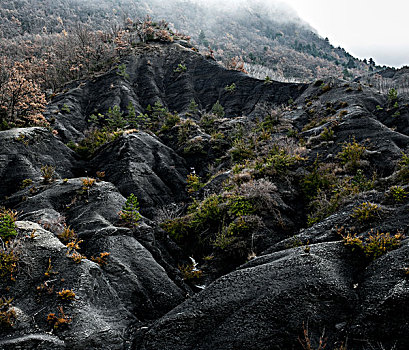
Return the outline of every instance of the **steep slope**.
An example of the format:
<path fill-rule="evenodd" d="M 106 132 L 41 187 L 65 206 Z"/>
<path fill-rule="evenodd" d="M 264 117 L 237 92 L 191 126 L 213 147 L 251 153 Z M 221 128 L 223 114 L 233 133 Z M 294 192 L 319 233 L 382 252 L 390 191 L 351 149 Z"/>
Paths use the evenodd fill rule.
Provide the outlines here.
<path fill-rule="evenodd" d="M 256 80 L 240 72 L 226 70 L 212 60 L 178 44 L 156 43 L 136 46 L 132 55 L 123 58 L 123 69 L 115 69 L 91 80 L 72 83 L 66 91 L 54 97 L 45 115 L 57 133 L 44 128 L 29 128 L 0 131 L 3 183 L 0 205 L 16 210 L 17 214 L 0 208 L 0 324 L 0 347 L 6 349 L 221 349 L 300 349 L 300 339 L 317 347 L 324 329 L 328 346 L 362 350 L 379 347 L 408 348 L 407 302 L 408 198 L 409 160 L 408 102 L 404 97 L 383 95 L 367 85 L 330 79 L 307 85 Z M 136 222 L 122 219 L 129 212 L 131 193 L 138 197 L 140 209 L 134 204 L 132 214 L 135 221 L 137 211 L 144 215 Z M 55 166 L 55 174 L 40 172 L 43 165 Z"/>
<path fill-rule="evenodd" d="M 333 76 L 350 79 L 362 75 L 375 68 L 353 57 L 341 48 L 335 48 L 326 40 L 317 35 L 311 27 L 299 19 L 292 9 L 284 7 L 278 2 L 267 3 L 260 1 L 239 1 L 232 5 L 198 3 L 194 1 L 132 1 L 126 0 L 113 2 L 109 0 L 95 2 L 78 0 L 43 2 L 25 0 L 20 2 L 4 1 L 0 6 L 0 36 L 8 40 L 4 41 L 5 54 L 14 41 L 19 40 L 20 45 L 27 44 L 28 38 L 32 44 L 37 41 L 36 35 L 40 35 L 52 42 L 56 41 L 55 34 L 78 29 L 78 23 L 85 23 L 95 30 L 117 27 L 126 18 L 144 17 L 148 14 L 158 21 L 164 19 L 170 22 L 172 26 L 191 36 L 194 42 L 204 50 L 208 50 L 209 45 L 214 50 L 216 58 L 227 63 L 233 58 L 243 59 L 250 74 L 263 79 L 267 75 L 275 79 L 284 80 L 310 81 L 315 78 Z"/>

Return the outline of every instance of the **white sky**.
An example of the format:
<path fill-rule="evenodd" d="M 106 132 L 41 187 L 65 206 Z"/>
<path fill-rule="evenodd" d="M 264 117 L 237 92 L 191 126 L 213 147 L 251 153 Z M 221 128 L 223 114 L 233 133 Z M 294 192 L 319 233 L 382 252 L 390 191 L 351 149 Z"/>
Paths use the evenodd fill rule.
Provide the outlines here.
<path fill-rule="evenodd" d="M 289 0 L 280 0 L 294 8 L 299 16 L 315 28 L 322 37 L 328 37 L 333 46 L 341 46 L 353 55 L 360 58 L 373 58 L 377 64 L 399 67 L 409 64 L 409 0 Z"/>

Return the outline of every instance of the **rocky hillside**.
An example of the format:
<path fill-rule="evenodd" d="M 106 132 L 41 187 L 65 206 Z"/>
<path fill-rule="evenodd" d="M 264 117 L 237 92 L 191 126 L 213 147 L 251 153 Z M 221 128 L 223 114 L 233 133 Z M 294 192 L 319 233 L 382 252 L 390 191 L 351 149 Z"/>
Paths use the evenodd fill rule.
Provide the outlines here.
<path fill-rule="evenodd" d="M 393 90 L 383 95 L 370 86 L 333 79 L 318 80 L 310 84 L 290 84 L 254 79 L 243 73 L 224 69 L 215 61 L 177 43 L 138 44 L 117 68 L 88 80 L 71 83 L 62 93 L 54 95 L 44 115 L 51 127 L 26 127 L 0 131 L 0 237 L 0 349 L 191 349 L 314 349 L 325 342 L 328 349 L 408 349 L 408 275 L 409 143 L 408 102 Z"/>
<path fill-rule="evenodd" d="M 0 5 L 0 53 L 11 56 L 15 50 L 9 48 L 18 45 L 16 54 L 21 54 L 20 47 L 25 45 L 34 46 L 40 41 L 46 42 L 40 53 L 36 53 L 38 58 L 49 46 L 58 44 L 59 34 L 76 31 L 82 26 L 94 31 L 103 30 L 115 33 L 126 18 L 144 18 L 148 14 L 156 21 L 164 19 L 169 22 L 172 28 L 191 36 L 193 43 L 197 45 L 204 51 L 213 50 L 216 59 L 231 67 L 242 67 L 253 76 L 263 79 L 267 76 L 282 81 L 308 81 L 331 76 L 350 80 L 379 68 L 372 64 L 356 59 L 340 47 L 336 48 L 326 39 L 319 36 L 314 29 L 300 19 L 292 9 L 284 7 L 277 2 L 249 1 L 237 1 L 233 4 L 199 2 L 192 0 L 153 1 L 107 0 L 96 1 L 73 0 L 37 1 L 24 0 L 20 1 L 3 1 Z M 83 40 L 77 45 L 85 45 Z"/>

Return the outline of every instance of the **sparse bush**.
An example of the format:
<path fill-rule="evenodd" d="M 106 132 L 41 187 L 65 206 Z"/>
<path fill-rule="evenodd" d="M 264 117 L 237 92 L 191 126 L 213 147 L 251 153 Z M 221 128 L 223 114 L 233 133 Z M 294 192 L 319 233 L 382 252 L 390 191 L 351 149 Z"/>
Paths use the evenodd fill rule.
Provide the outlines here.
<path fill-rule="evenodd" d="M 32 185 L 33 184 L 33 180 L 31 179 L 24 179 L 22 182 L 21 186 L 19 187 L 22 189 L 26 188 Z"/>
<path fill-rule="evenodd" d="M 63 104 L 62 108 L 61 106 L 61 111 L 65 113 L 70 113 L 70 109 L 68 105 L 67 104 Z"/>
<path fill-rule="evenodd" d="M 200 279 L 202 277 L 203 273 L 204 272 L 196 268 L 197 267 L 193 264 L 188 264 L 190 265 L 179 265 L 178 267 L 182 274 L 183 275 L 183 279 L 186 280 Z"/>
<path fill-rule="evenodd" d="M 361 159 L 365 152 L 366 148 L 365 146 L 359 143 L 353 138 L 351 142 L 345 142 L 342 147 L 342 150 L 338 153 L 337 157 L 340 159 L 342 164 L 353 169 L 359 168 Z"/>
<path fill-rule="evenodd" d="M 371 231 L 368 237 L 364 239 L 356 236 L 356 234 L 352 235 L 349 232 L 346 236 L 342 236 L 345 246 L 351 247 L 352 251 L 358 250 L 366 255 L 365 256 L 372 260 L 374 260 L 387 253 L 399 247 L 402 239 L 404 238 L 403 234 L 399 232 L 391 237 L 390 232 L 386 233 L 375 232 Z"/>
<path fill-rule="evenodd" d="M 106 252 L 102 252 L 96 257 L 92 256 L 91 259 L 93 262 L 98 263 L 101 267 L 106 265 L 108 262 L 108 258 L 110 254 L 111 253 Z"/>
<path fill-rule="evenodd" d="M 177 67 L 174 70 L 175 73 L 183 73 L 187 71 L 187 69 L 186 65 L 185 65 L 181 63 L 179 63 Z"/>
<path fill-rule="evenodd" d="M 397 101 L 398 97 L 398 93 L 396 89 L 393 88 L 388 91 L 388 101 L 391 106 L 393 104 Z"/>
<path fill-rule="evenodd" d="M 77 238 L 77 236 L 74 231 L 74 230 L 70 228 L 71 227 L 64 224 L 64 226 L 60 233 L 57 235 L 59 239 L 65 243 L 67 243 L 74 240 L 74 242 Z"/>
<path fill-rule="evenodd" d="M 0 297 L 0 324 L 1 328 L 8 328 L 14 326 L 14 324 L 16 320 L 16 313 L 12 307 L 11 303 L 13 299 L 12 298 L 8 299 L 4 297 Z"/>
<path fill-rule="evenodd" d="M 55 330 L 58 329 L 64 328 L 68 326 L 68 324 L 72 322 L 72 319 L 66 315 L 65 314 L 61 305 L 58 309 L 58 315 L 54 313 L 51 313 L 47 315 L 47 321 Z"/>
<path fill-rule="evenodd" d="M 193 173 L 192 173 L 187 176 L 187 185 L 188 193 L 193 193 L 201 189 L 204 185 L 205 184 L 201 183 L 200 178 L 197 174 Z"/>
<path fill-rule="evenodd" d="M 125 203 L 122 208 L 122 209 L 119 213 L 120 219 L 123 223 L 126 226 L 130 228 L 134 228 L 139 225 L 138 224 L 141 218 L 141 216 L 139 212 L 139 204 L 136 196 L 132 193 L 127 197 L 127 198 Z"/>
<path fill-rule="evenodd" d="M 117 75 L 121 76 L 122 77 L 127 80 L 129 80 L 130 76 L 129 75 L 126 71 L 127 68 L 125 64 L 121 64 L 117 66 Z"/>
<path fill-rule="evenodd" d="M 15 223 L 17 219 L 17 212 L 9 209 L 1 208 L 0 209 L 0 237 L 3 241 L 7 241 L 16 236 L 17 234 Z"/>
<path fill-rule="evenodd" d="M 63 289 L 59 292 L 57 292 L 58 297 L 62 299 L 64 301 L 71 301 L 75 300 L 75 298 L 76 294 L 70 289 Z"/>
<path fill-rule="evenodd" d="M 321 134 L 319 136 L 321 140 L 326 141 L 330 141 L 334 139 L 334 132 L 332 128 L 327 128 L 325 127 Z"/>
<path fill-rule="evenodd" d="M 389 191 L 388 196 L 392 197 L 394 201 L 398 203 L 402 203 L 407 197 L 408 193 L 400 186 L 393 186 L 389 188 Z"/>
<path fill-rule="evenodd" d="M 239 140 L 234 140 L 233 145 L 229 152 L 232 160 L 234 162 L 240 162 L 244 161 L 248 159 L 252 159 L 255 155 L 254 151 L 251 149 L 251 145 L 247 142 L 246 142 L 242 139 L 237 139 Z"/>
<path fill-rule="evenodd" d="M 18 250 L 12 242 L 0 242 L 0 281 L 8 280 L 15 281 L 15 275 L 17 272 L 17 266 L 19 259 L 19 255 Z"/>
<path fill-rule="evenodd" d="M 351 217 L 355 219 L 359 222 L 362 223 L 366 223 L 373 220 L 379 213 L 380 209 L 378 205 L 370 202 L 364 202 L 354 209 L 352 214 Z"/>
<path fill-rule="evenodd" d="M 231 93 L 235 91 L 236 89 L 236 85 L 237 84 L 233 83 L 230 85 L 225 86 L 224 90 L 227 92 Z"/>
<path fill-rule="evenodd" d="M 220 118 L 223 118 L 225 116 L 225 112 L 223 107 L 218 100 L 213 106 L 211 112 L 215 115 Z"/>
<path fill-rule="evenodd" d="M 101 147 L 106 144 L 115 140 L 122 135 L 123 131 L 110 132 L 102 130 L 96 128 L 92 128 L 86 132 L 85 138 L 83 139 L 77 144 L 73 142 L 68 143 L 67 146 L 74 150 L 81 156 L 86 159 L 91 158 L 97 151 Z"/>
<path fill-rule="evenodd" d="M 53 180 L 55 172 L 55 167 L 50 165 L 43 165 L 40 170 L 43 178 L 43 182 L 45 183 L 49 183 Z"/>

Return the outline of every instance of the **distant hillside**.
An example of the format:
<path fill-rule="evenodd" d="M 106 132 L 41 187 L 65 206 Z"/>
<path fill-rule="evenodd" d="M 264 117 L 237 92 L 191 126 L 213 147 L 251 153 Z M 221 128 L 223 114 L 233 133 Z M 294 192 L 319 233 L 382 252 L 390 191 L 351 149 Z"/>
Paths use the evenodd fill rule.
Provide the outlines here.
<path fill-rule="evenodd" d="M 215 58 L 231 68 L 243 69 L 255 77 L 263 79 L 267 76 L 273 79 L 288 81 L 307 81 L 330 76 L 347 79 L 352 79 L 372 71 L 375 67 L 353 57 L 341 48 L 334 48 L 327 39 L 322 38 L 307 24 L 302 21 L 289 9 L 264 5 L 257 1 L 237 3 L 233 8 L 228 6 L 200 5 L 191 0 L 156 1 L 103 0 L 95 2 L 76 0 L 60 0 L 50 1 L 23 0 L 19 1 L 3 1 L 0 5 L 0 38 L 7 39 L 3 44 L 3 51 L 9 40 L 33 39 L 33 35 L 46 36 L 72 29 L 80 23 L 88 25 L 92 29 L 109 29 L 114 30 L 128 18 L 144 17 L 148 14 L 155 19 L 166 19 L 173 29 L 179 30 L 191 36 L 194 44 L 198 45 L 201 50 L 213 49 Z"/>

